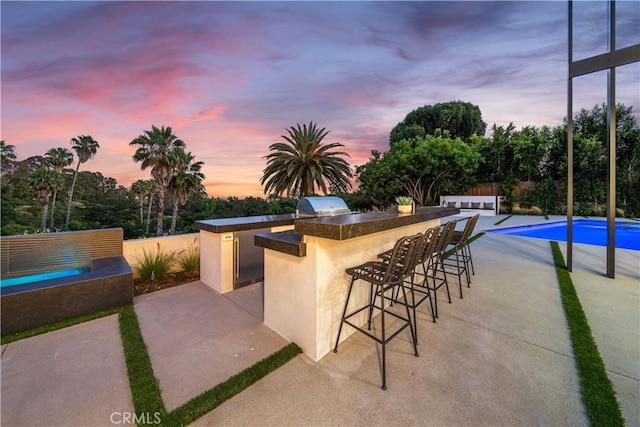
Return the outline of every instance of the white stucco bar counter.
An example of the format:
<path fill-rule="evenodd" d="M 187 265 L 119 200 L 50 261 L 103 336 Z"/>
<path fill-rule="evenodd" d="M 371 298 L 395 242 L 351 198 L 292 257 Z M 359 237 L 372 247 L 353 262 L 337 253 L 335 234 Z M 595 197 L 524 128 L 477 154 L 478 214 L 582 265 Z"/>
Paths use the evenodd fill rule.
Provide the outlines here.
<path fill-rule="evenodd" d="M 281 233 L 266 233 L 255 237 L 256 245 L 264 247 L 264 323 L 283 337 L 298 344 L 307 356 L 318 362 L 334 345 L 349 284 L 349 278 L 344 269 L 375 259 L 378 254 L 392 247 L 400 237 L 424 231 L 429 228 L 440 224 L 440 218 L 457 214 L 460 209 L 441 207 L 419 208 L 415 214 L 403 214 L 388 212 L 344 215 L 294 220 L 294 230 Z M 356 286 L 352 294 L 353 307 L 366 304 L 369 297 L 369 286 Z M 341 338 L 346 339 L 354 330 L 346 325 Z M 362 320 L 364 324 L 366 313 L 362 312 Z"/>

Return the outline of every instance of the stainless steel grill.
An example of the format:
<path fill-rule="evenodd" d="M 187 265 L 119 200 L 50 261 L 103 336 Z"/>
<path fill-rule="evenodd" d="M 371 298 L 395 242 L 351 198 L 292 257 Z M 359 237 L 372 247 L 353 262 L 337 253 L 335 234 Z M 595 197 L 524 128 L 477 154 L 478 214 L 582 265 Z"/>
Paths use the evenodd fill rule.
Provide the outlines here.
<path fill-rule="evenodd" d="M 302 197 L 298 203 L 297 208 L 297 213 L 300 215 L 327 216 L 332 216 L 352 213 L 344 201 L 344 200 L 339 197 L 329 196 L 320 197 L 316 196 L 310 197 Z"/>

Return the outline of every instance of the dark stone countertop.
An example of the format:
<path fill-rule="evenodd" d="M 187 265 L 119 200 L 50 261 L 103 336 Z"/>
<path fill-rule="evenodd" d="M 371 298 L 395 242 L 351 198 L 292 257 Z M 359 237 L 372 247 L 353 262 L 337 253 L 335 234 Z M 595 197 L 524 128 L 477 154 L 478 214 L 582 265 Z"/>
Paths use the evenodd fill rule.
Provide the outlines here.
<path fill-rule="evenodd" d="M 306 219 L 299 219 L 295 221 L 295 231 L 301 234 L 337 240 L 344 240 L 426 221 L 454 215 L 460 212 L 460 208 L 437 207 L 428 207 L 418 208 L 416 212 L 411 214 L 401 214 L 393 212 L 355 213 L 355 214 L 319 217 Z"/>
<path fill-rule="evenodd" d="M 305 256 L 307 250 L 301 235 L 321 237 L 336 240 L 343 240 L 414 224 L 457 214 L 461 212 L 459 208 L 440 207 L 421 207 L 413 214 L 401 214 L 394 212 L 357 213 L 342 215 L 305 218 L 290 214 L 255 216 L 196 221 L 195 225 L 199 230 L 215 233 L 222 233 L 289 225 L 294 225 L 294 230 L 272 233 L 261 233 L 255 237 L 254 242 L 257 246 L 264 247 L 297 256 Z"/>
<path fill-rule="evenodd" d="M 303 242 L 303 236 L 293 230 L 287 230 L 282 232 L 264 233 L 256 234 L 254 237 L 254 244 L 257 246 L 300 257 L 306 256 L 306 243 Z"/>
<path fill-rule="evenodd" d="M 222 233 L 274 227 L 294 224 L 296 218 L 295 214 L 282 214 L 278 215 L 268 215 L 217 219 L 196 221 L 195 226 L 200 230 L 215 233 Z"/>

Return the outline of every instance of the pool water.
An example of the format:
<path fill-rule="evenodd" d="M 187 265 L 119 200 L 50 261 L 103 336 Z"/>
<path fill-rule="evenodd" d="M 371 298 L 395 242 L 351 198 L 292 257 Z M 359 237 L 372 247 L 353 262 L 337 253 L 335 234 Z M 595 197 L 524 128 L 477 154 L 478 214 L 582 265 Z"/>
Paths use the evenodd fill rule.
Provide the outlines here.
<path fill-rule="evenodd" d="M 17 277 L 0 280 L 0 287 L 4 288 L 5 287 L 20 285 L 30 283 L 46 280 L 83 274 L 91 271 L 91 267 L 87 267 L 83 268 L 71 269 L 52 272 Z"/>
<path fill-rule="evenodd" d="M 559 241 L 566 241 L 567 235 L 567 221 L 554 222 L 487 230 L 492 233 L 505 234 Z M 607 221 L 579 219 L 573 221 L 573 242 L 587 244 L 602 246 L 607 246 Z M 615 247 L 624 249 L 640 250 L 640 222 L 634 222 L 616 221 L 615 226 Z"/>

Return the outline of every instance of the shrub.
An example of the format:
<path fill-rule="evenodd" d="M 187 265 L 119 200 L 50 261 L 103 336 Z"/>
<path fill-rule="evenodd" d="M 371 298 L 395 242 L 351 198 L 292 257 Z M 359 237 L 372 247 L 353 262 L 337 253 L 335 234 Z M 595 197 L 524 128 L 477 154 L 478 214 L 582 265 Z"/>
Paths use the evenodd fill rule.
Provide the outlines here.
<path fill-rule="evenodd" d="M 160 246 L 158 243 L 158 248 L 156 252 L 150 253 L 143 249 L 143 255 L 136 258 L 137 262 L 133 267 L 133 271 L 138 278 L 151 281 L 153 279 L 158 280 L 166 278 L 171 268 L 175 258 L 175 252 L 167 252 L 160 250 Z"/>
<path fill-rule="evenodd" d="M 181 271 L 183 271 L 187 276 L 191 277 L 199 274 L 200 266 L 200 252 L 198 247 L 193 246 L 188 249 L 180 254 L 177 259 L 177 263 Z"/>
<path fill-rule="evenodd" d="M 527 213 L 531 215 L 542 215 L 543 212 L 541 208 L 537 206 L 532 206 L 532 207 L 528 209 Z"/>

